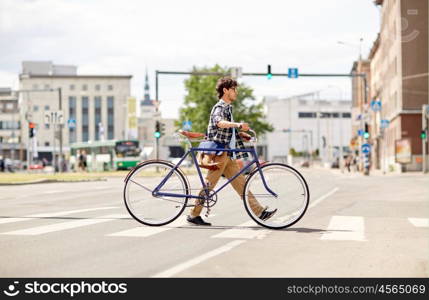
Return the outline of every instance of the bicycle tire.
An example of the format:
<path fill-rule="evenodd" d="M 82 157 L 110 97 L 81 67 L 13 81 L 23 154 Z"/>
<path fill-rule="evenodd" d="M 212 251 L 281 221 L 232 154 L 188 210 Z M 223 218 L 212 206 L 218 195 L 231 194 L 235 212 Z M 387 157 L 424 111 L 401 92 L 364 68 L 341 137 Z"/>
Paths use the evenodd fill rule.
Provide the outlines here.
<path fill-rule="evenodd" d="M 142 200 L 147 202 L 150 206 L 149 200 L 154 200 L 156 199 L 163 200 L 173 203 L 180 208 L 173 209 L 172 215 L 162 219 L 159 221 L 149 217 L 144 217 L 134 208 L 130 198 L 130 188 L 137 174 L 145 169 L 153 168 L 157 171 L 161 168 L 165 168 L 168 173 L 175 166 L 171 163 L 166 161 L 156 160 L 145 162 L 139 165 L 134 169 L 128 175 L 125 181 L 123 196 L 126 208 L 130 215 L 138 222 L 150 226 L 160 226 L 168 224 L 177 219 L 183 212 L 187 205 L 188 199 L 187 197 L 180 198 L 176 198 L 169 200 L 160 197 L 156 197 L 151 194 L 152 190 L 148 187 L 138 184 L 141 188 L 141 195 L 145 190 L 148 195 L 148 200 Z M 166 185 L 175 175 L 180 182 L 182 186 L 181 190 L 183 194 L 189 194 L 189 184 L 187 178 L 179 168 L 173 172 L 171 177 L 167 180 Z M 157 186 L 161 182 L 164 177 L 160 175 L 158 180 L 152 178 L 153 183 L 152 184 L 153 188 Z M 154 201 L 153 205 L 165 202 L 160 202 Z M 144 210 L 144 214 L 146 214 L 148 210 Z"/>
<path fill-rule="evenodd" d="M 242 197 L 246 211 L 253 220 L 258 224 L 264 227 L 272 229 L 281 229 L 289 227 L 298 222 L 304 215 L 308 207 L 310 199 L 310 194 L 308 185 L 301 173 L 292 167 L 282 163 L 267 163 L 258 168 L 254 169 L 247 177 L 245 183 Z M 294 197 L 299 198 L 299 194 L 302 193 L 303 198 L 299 205 L 299 210 L 291 220 L 281 221 L 287 217 L 292 216 L 294 213 L 287 210 L 293 211 L 287 207 L 286 199 L 282 202 L 268 193 L 264 186 L 260 174 L 260 170 L 263 174 L 268 186 L 276 193 L 277 193 L 288 188 L 292 195 L 290 198 Z M 249 194 L 250 190 L 265 191 L 265 193 L 252 193 L 261 205 L 265 206 L 265 203 L 268 207 L 271 204 L 270 210 L 277 209 L 276 214 L 274 214 L 272 218 L 265 221 L 260 219 L 253 211 L 250 207 L 249 198 Z M 287 172 L 294 175 L 301 184 L 302 191 L 297 187 L 298 191 L 293 191 L 294 187 L 289 187 L 287 184 L 286 173 L 278 172 L 270 178 L 266 175 L 271 175 L 266 171 L 275 168 L 276 168 Z M 276 199 L 276 203 L 272 200 L 268 200 L 264 202 L 260 200 L 266 197 L 267 198 Z M 255 180 L 260 180 L 260 183 L 256 182 L 256 186 L 251 184 Z M 281 215 L 287 213 L 286 217 Z"/>

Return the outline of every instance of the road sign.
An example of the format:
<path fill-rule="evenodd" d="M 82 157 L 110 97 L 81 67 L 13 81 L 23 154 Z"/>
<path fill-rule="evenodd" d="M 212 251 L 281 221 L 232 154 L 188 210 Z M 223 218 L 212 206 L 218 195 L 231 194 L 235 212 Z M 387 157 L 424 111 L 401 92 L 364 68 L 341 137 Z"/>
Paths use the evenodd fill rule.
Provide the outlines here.
<path fill-rule="evenodd" d="M 362 147 L 362 151 L 364 154 L 368 154 L 371 150 L 371 148 L 370 144 L 363 144 Z"/>
<path fill-rule="evenodd" d="M 385 119 L 382 119 L 380 122 L 380 127 L 383 129 L 388 127 L 390 123 L 390 121 Z"/>
<path fill-rule="evenodd" d="M 360 129 L 358 131 L 358 136 L 363 136 L 364 130 Z"/>
<path fill-rule="evenodd" d="M 183 124 L 182 128 L 184 128 L 182 129 L 188 131 L 192 129 L 192 121 L 184 121 Z"/>
<path fill-rule="evenodd" d="M 76 120 L 74 119 L 70 119 L 67 121 L 68 126 L 71 130 L 71 128 L 76 128 Z"/>
<path fill-rule="evenodd" d="M 47 124 L 62 124 L 64 123 L 64 119 L 63 112 L 61 111 L 49 111 L 44 113 L 44 123 Z"/>
<path fill-rule="evenodd" d="M 288 71 L 288 78 L 298 78 L 299 74 L 298 72 L 298 68 L 289 68 Z"/>
<path fill-rule="evenodd" d="M 372 100 L 370 106 L 371 104 L 371 109 L 376 112 L 381 110 L 381 101 L 379 100 Z"/>

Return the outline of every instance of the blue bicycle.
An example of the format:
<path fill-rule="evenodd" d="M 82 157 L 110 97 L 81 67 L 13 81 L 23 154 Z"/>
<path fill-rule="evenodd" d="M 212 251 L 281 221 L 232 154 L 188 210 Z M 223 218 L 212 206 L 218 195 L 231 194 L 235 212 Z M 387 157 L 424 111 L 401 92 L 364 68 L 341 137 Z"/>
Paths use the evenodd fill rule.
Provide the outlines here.
<path fill-rule="evenodd" d="M 170 162 L 161 160 L 149 160 L 141 163 L 129 172 L 125 179 L 124 196 L 125 205 L 128 211 L 134 219 L 143 224 L 151 226 L 160 226 L 172 222 L 180 216 L 186 207 L 192 207 L 196 204 L 188 204 L 188 199 L 199 199 L 207 210 L 206 216 L 218 201 L 218 193 L 237 177 L 248 169 L 252 168 L 246 179 L 242 197 L 245 209 L 251 218 L 259 225 L 272 229 L 280 229 L 288 227 L 299 221 L 303 216 L 308 208 L 310 196 L 308 186 L 303 176 L 294 168 L 282 163 L 259 163 L 256 152 L 256 144 L 257 140 L 255 132 L 250 130 L 253 135 L 249 142 L 253 147 L 245 149 L 212 149 L 193 147 L 191 142 L 201 142 L 205 134 L 179 131 L 178 136 L 190 146 L 188 150 L 176 165 Z M 198 151 L 214 151 L 245 152 L 252 154 L 253 160 L 216 190 L 212 190 L 206 183 L 197 160 Z M 190 154 L 201 184 L 197 189 L 192 189 L 188 178 L 180 166 Z M 272 210 L 277 209 L 275 215 L 267 220 L 262 220 L 252 211 L 249 201 L 250 197 L 256 198 L 259 204 Z M 199 191 L 193 195 L 194 190 Z"/>

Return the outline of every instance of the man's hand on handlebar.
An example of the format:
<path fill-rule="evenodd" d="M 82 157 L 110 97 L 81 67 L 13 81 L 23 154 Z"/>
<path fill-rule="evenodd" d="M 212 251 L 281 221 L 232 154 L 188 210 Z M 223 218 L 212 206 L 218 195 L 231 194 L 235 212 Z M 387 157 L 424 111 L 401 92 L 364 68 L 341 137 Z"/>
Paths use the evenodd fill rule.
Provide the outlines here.
<path fill-rule="evenodd" d="M 248 123 L 240 123 L 241 127 L 241 130 L 246 131 L 248 131 L 250 128 Z"/>
<path fill-rule="evenodd" d="M 249 141 L 251 139 L 251 135 L 248 134 L 244 132 L 239 132 L 239 134 L 238 132 L 239 136 L 247 141 Z"/>

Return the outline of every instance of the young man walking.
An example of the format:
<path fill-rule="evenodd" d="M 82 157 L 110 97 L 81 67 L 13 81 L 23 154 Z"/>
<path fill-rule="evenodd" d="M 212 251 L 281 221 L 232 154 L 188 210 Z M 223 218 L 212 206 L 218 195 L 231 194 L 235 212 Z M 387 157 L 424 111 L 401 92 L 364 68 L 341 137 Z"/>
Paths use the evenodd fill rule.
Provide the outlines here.
<path fill-rule="evenodd" d="M 230 78 L 226 77 L 218 80 L 216 88 L 219 100 L 212 108 L 208 125 L 207 134 L 207 140 L 216 142 L 218 148 L 245 149 L 242 138 L 248 140 L 252 136 L 242 131 L 247 131 L 250 129 L 248 123 L 240 123 L 234 122 L 232 111 L 232 103 L 237 99 L 237 89 L 238 83 Z M 229 179 L 239 172 L 240 169 L 235 159 L 249 156 L 246 152 L 227 152 L 225 151 L 215 156 L 214 161 L 216 163 L 217 169 L 209 171 L 206 177 L 206 181 L 209 185 L 210 190 L 214 188 L 222 174 Z M 253 195 L 248 193 L 250 207 L 256 216 L 263 220 L 266 220 L 274 215 L 277 210 L 268 211 L 267 208 L 260 205 Z M 200 199 L 196 199 L 195 206 L 191 210 L 186 220 L 193 224 L 210 226 L 211 224 L 203 220 L 200 215 L 203 207 Z M 245 181 L 244 175 L 242 174 L 231 182 L 232 186 L 240 196 L 243 194 Z"/>

